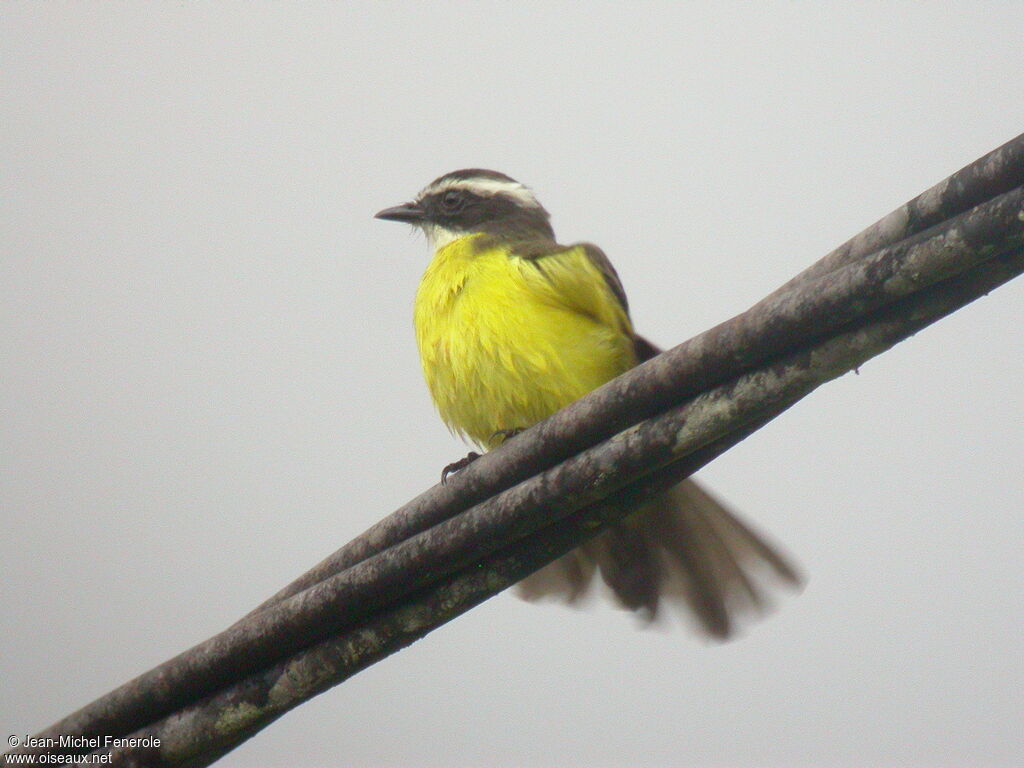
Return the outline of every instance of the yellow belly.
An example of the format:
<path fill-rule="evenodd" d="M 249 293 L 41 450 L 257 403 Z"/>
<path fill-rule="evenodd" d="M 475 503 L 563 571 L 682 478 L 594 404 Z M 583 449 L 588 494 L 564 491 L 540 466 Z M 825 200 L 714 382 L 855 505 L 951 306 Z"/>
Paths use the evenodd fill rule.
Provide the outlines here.
<path fill-rule="evenodd" d="M 443 420 L 452 430 L 488 449 L 502 440 L 495 432 L 529 427 L 636 364 L 628 318 L 582 250 L 545 258 L 542 267 L 497 248 L 478 252 L 470 235 L 439 249 L 424 275 L 416 297 L 414 320 L 423 369 L 432 396 Z"/>

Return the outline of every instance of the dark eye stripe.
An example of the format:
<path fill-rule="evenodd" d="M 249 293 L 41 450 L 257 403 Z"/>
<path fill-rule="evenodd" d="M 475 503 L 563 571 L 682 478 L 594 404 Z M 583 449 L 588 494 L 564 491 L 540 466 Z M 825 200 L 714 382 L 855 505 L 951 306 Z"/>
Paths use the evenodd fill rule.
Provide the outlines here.
<path fill-rule="evenodd" d="M 449 213 L 453 213 L 463 208 L 467 202 L 467 196 L 455 190 L 449 190 L 442 194 L 440 202 L 443 209 Z"/>

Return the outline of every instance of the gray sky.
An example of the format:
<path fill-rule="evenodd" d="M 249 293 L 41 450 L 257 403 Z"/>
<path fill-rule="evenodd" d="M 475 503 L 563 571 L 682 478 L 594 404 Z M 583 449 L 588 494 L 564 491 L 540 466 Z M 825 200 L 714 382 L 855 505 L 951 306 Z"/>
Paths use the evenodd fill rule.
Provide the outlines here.
<path fill-rule="evenodd" d="M 594 240 L 616 261 L 640 332 L 669 346 L 737 313 L 886 212 L 1024 129 L 1024 20 L 1018 3 L 727 6 L 503 4 L 4 3 L 0 11 L 0 250 L 2 405 L 0 731 L 30 733 L 220 629 L 373 522 L 436 481 L 441 467 L 466 451 L 437 420 L 421 379 L 411 326 L 411 299 L 428 254 L 420 237 L 371 217 L 447 170 L 470 165 L 497 168 L 534 187 L 563 241 Z M 580 612 L 499 597 L 286 717 L 222 761 L 224 766 L 1011 766 L 1024 762 L 1024 606 L 1022 281 L 1016 281 L 820 391 L 703 471 L 707 483 L 791 551 L 811 577 L 807 590 L 733 644 L 709 647 L 681 631 L 638 631 L 630 617 L 603 604 Z"/>

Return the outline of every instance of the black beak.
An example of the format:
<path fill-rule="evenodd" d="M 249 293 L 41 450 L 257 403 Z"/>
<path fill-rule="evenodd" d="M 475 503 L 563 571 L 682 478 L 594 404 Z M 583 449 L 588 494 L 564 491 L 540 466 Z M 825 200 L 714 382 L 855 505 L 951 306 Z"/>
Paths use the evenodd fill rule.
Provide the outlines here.
<path fill-rule="evenodd" d="M 375 218 L 385 220 L 417 224 L 423 221 L 425 217 L 425 213 L 421 206 L 415 202 L 410 202 L 404 204 L 384 209 L 375 214 Z"/>

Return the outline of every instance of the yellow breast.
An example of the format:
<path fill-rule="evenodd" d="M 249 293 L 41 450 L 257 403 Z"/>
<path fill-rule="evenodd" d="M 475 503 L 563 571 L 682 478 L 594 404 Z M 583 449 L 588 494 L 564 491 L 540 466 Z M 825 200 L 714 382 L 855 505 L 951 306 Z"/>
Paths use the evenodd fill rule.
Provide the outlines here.
<path fill-rule="evenodd" d="M 528 427 L 635 365 L 629 318 L 581 247 L 570 248 L 536 262 L 518 257 L 499 246 L 480 249 L 477 234 L 453 241 L 436 252 L 421 281 L 415 300 L 414 319 L 422 366 L 432 396 L 443 420 L 452 429 L 487 449 L 500 442 L 495 432 Z"/>

